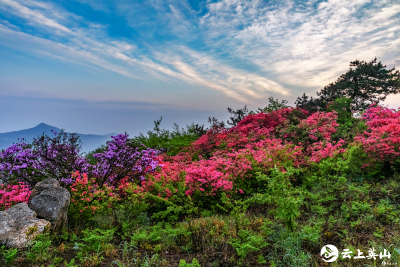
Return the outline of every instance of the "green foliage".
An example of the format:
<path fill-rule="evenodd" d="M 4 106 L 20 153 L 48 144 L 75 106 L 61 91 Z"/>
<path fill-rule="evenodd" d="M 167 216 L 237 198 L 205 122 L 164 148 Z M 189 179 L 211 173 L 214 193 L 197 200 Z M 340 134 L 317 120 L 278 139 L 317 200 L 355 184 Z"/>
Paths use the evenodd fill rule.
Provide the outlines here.
<path fill-rule="evenodd" d="M 153 267 L 166 266 L 167 263 L 165 259 L 160 257 L 158 254 L 155 254 L 151 257 L 150 258 L 147 254 L 142 258 L 134 258 L 133 261 L 134 265 L 132 266 L 147 267 Z"/>
<path fill-rule="evenodd" d="M 155 120 L 154 123 L 155 125 L 153 131 L 148 131 L 146 137 L 142 134 L 131 139 L 135 142 L 131 145 L 139 146 L 142 144 L 148 148 L 158 149 L 164 152 L 168 155 L 172 156 L 177 154 L 182 151 L 199 138 L 205 131 L 203 127 L 193 123 L 191 125 L 187 125 L 185 129 L 179 127 L 175 122 L 172 131 L 164 129 L 160 129 L 160 125 L 162 120 L 162 116 L 159 120 Z"/>
<path fill-rule="evenodd" d="M 337 117 L 338 115 L 337 123 L 342 124 L 351 119 L 352 117 L 351 105 L 353 102 L 353 100 L 349 98 L 341 97 L 343 98 L 336 98 L 332 104 L 328 106 L 328 110 L 326 110 L 330 112 L 333 111 L 333 110 L 337 112 Z"/>
<path fill-rule="evenodd" d="M 347 144 L 348 143 L 352 142 L 354 138 L 358 134 L 367 130 L 367 128 L 364 121 L 354 118 L 352 114 L 352 105 L 353 101 L 352 99 L 341 97 L 343 98 L 336 98 L 332 104 L 328 105 L 328 111 L 336 111 L 338 116 L 337 122 L 339 123 L 339 128 L 338 126 L 337 132 L 332 135 L 332 140 L 337 141 L 341 139 L 345 140 Z"/>
<path fill-rule="evenodd" d="M 104 230 L 97 228 L 95 229 L 86 229 L 81 233 L 85 234 L 81 240 L 85 242 L 87 247 L 91 250 L 93 251 L 97 251 L 101 248 L 103 250 L 105 245 L 113 239 L 116 228 L 108 230 Z"/>
<path fill-rule="evenodd" d="M 150 227 L 146 229 L 140 231 L 131 236 L 131 244 L 135 246 L 145 248 L 148 246 L 155 246 L 162 243 L 162 247 L 157 247 L 159 251 L 163 247 L 167 248 L 175 245 L 183 238 L 184 239 L 192 234 L 187 228 L 183 227 L 174 227 L 167 223 L 160 223 Z"/>
<path fill-rule="evenodd" d="M 75 259 L 73 259 L 69 262 L 71 263 L 67 263 L 67 261 L 64 261 L 64 263 L 65 267 L 78 267 L 78 265 L 75 265 Z"/>
<path fill-rule="evenodd" d="M 7 250 L 5 250 L 5 246 L 2 246 L 1 249 L 1 254 L 4 256 L 4 260 L 7 265 L 12 265 L 17 255 L 18 251 L 18 249 L 16 248 L 11 248 Z"/>
<path fill-rule="evenodd" d="M 268 97 L 268 104 L 266 107 L 262 108 L 258 108 L 256 112 L 250 112 L 250 114 L 260 113 L 262 112 L 267 113 L 278 110 L 283 108 L 287 108 L 288 106 L 288 102 L 287 100 L 283 100 L 279 102 L 279 101 L 277 98 L 276 100 L 272 97 Z"/>
<path fill-rule="evenodd" d="M 36 237 L 36 239 L 33 243 L 28 249 L 28 251 L 26 255 L 27 260 L 33 263 L 39 262 L 48 261 L 53 257 L 52 253 L 48 250 L 51 244 L 50 236 L 48 234 L 44 234 Z"/>
<path fill-rule="evenodd" d="M 203 203 L 200 202 L 194 203 L 193 198 L 185 194 L 186 190 L 186 185 L 182 175 L 182 181 L 174 183 L 168 183 L 164 184 L 164 181 L 156 181 L 151 177 L 148 178 L 155 181 L 154 185 L 155 191 L 147 194 L 145 199 L 152 203 L 151 212 L 153 213 L 152 218 L 156 220 L 167 220 L 171 222 L 175 222 L 180 218 L 194 214 L 198 214 L 199 210 L 199 206 L 201 207 Z M 158 196 L 158 192 L 163 192 L 167 189 L 172 192 L 176 192 L 171 199 L 166 199 Z"/>
<path fill-rule="evenodd" d="M 197 259 L 195 257 L 192 261 L 192 263 L 185 263 L 187 262 L 183 259 L 181 259 L 179 263 L 179 267 L 201 267 L 201 265 L 199 264 Z"/>
<path fill-rule="evenodd" d="M 104 258 L 105 255 L 111 255 L 114 248 L 114 246 L 109 243 L 113 239 L 116 228 L 105 230 L 97 228 L 94 229 L 86 229 L 82 232 L 84 236 L 80 239 L 85 243 L 75 243 L 74 249 L 78 250 L 77 257 L 83 265 L 92 266 L 96 266 L 100 264 Z"/>
<path fill-rule="evenodd" d="M 250 231 L 241 229 L 240 231 L 239 229 L 238 236 L 241 238 L 234 239 L 230 242 L 229 242 L 236 250 L 240 260 L 241 261 L 246 257 L 248 253 L 260 251 L 263 247 L 267 246 L 268 244 L 269 243 L 265 242 L 264 237 L 259 235 L 256 235 Z"/>
<path fill-rule="evenodd" d="M 267 176 L 261 173 L 258 173 L 257 179 L 261 181 L 267 181 L 266 194 L 267 198 L 266 201 L 276 206 L 275 210 L 271 211 L 277 219 L 282 219 L 285 223 L 289 230 L 293 231 L 296 223 L 296 219 L 300 214 L 300 207 L 303 203 L 303 196 L 302 191 L 298 189 L 293 187 L 290 181 L 290 178 L 300 174 L 300 170 L 292 167 L 288 167 L 286 172 L 282 172 L 276 168 L 272 169 L 271 174 Z"/>
<path fill-rule="evenodd" d="M 353 109 L 358 111 L 365 110 L 370 104 L 379 102 L 385 100 L 386 96 L 390 94 L 399 94 L 400 88 L 397 83 L 400 79 L 400 72 L 393 69 L 395 68 L 387 70 L 385 65 L 375 59 L 370 62 L 368 62 L 357 60 L 350 62 L 350 67 L 349 71 L 341 75 L 337 80 L 337 81 L 326 86 L 318 93 L 317 93 L 320 98 L 330 102 L 338 98 L 346 97 L 353 100 Z"/>
<path fill-rule="evenodd" d="M 267 258 L 277 266 L 308 266 L 308 263 L 311 258 L 311 254 L 304 251 L 301 246 L 307 236 L 305 233 L 299 232 L 289 232 L 280 226 L 278 226 L 272 233 L 270 237 L 270 241 L 272 245 L 272 251 L 268 254 Z"/>

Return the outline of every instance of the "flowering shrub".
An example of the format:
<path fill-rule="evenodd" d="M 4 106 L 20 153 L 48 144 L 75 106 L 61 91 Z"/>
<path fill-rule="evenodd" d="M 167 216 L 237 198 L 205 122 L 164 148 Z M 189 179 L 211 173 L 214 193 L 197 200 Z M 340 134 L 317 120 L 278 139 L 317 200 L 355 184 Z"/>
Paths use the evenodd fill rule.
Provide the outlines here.
<path fill-rule="evenodd" d="M 161 197 L 169 198 L 175 195 L 176 190 L 168 188 L 168 184 L 172 184 L 174 189 L 178 183 L 184 181 L 186 188 L 185 194 L 200 202 L 205 197 L 211 198 L 223 192 L 229 195 L 236 194 L 248 194 L 257 190 L 257 181 L 254 175 L 255 172 L 262 171 L 266 173 L 276 166 L 284 171 L 287 165 L 298 167 L 304 164 L 304 156 L 300 147 L 283 144 L 282 140 L 273 138 L 262 140 L 256 143 L 249 143 L 245 148 L 230 152 L 220 151 L 216 151 L 211 159 L 200 159 L 199 161 L 189 162 L 189 155 L 186 154 L 168 158 L 169 162 L 163 162 L 163 166 L 160 171 L 152 175 L 150 179 L 142 180 L 140 188 L 137 192 L 150 192 Z M 162 187 L 164 191 L 156 188 L 157 185 Z"/>
<path fill-rule="evenodd" d="M 71 204 L 69 209 L 69 213 L 71 213 L 75 219 L 87 219 L 91 217 L 96 213 L 101 213 L 106 214 L 110 212 L 112 207 L 113 203 L 119 199 L 118 191 L 112 186 L 107 185 L 99 186 L 94 178 L 89 178 L 86 173 L 81 174 L 77 171 L 72 174 L 72 178 L 75 182 L 70 186 L 71 194 Z"/>
<path fill-rule="evenodd" d="M 20 182 L 16 185 L 10 185 L 0 184 L 0 210 L 6 210 L 12 206 L 19 203 L 28 203 L 28 202 L 31 192 L 28 187 L 22 182 Z"/>
<path fill-rule="evenodd" d="M 220 127 L 214 127 L 192 144 L 195 151 L 199 151 L 203 154 L 209 154 L 217 150 L 231 151 L 232 149 L 237 150 L 243 148 L 249 144 L 255 143 L 261 140 L 272 137 L 276 132 L 276 130 L 286 122 L 292 122 L 304 117 L 307 113 L 306 111 L 290 108 L 282 108 L 284 109 L 277 110 L 267 113 L 262 112 L 257 114 L 250 114 L 245 117 L 235 126 L 228 130 Z"/>
<path fill-rule="evenodd" d="M 107 144 L 107 148 L 104 152 L 92 155 L 97 160 L 97 164 L 93 168 L 92 175 L 98 179 L 100 187 L 105 183 L 111 183 L 116 186 L 122 179 L 128 176 L 131 181 L 139 179 L 143 180 L 146 173 L 153 172 L 158 168 L 159 162 L 157 157 L 159 151 L 152 149 L 145 149 L 140 152 L 138 147 L 134 148 L 129 145 L 129 139 L 127 135 L 120 134 L 116 136 L 112 136 L 113 140 Z"/>
<path fill-rule="evenodd" d="M 352 141 L 333 138 L 339 128 L 337 111 L 316 112 L 307 117 L 308 113 L 300 109 L 284 108 L 267 113 L 251 114 L 245 117 L 229 130 L 216 124 L 189 147 L 176 155 L 160 154 L 158 150 L 135 147 L 127 135 L 121 134 L 113 137 L 102 152 L 92 155 L 96 160 L 95 165 L 91 165 L 82 158 L 74 157 L 78 150 L 69 150 L 71 163 L 65 163 L 65 170 L 69 171 L 73 170 L 73 174 L 57 176 L 64 185 L 68 185 L 72 195 L 70 212 L 74 214 L 74 218 L 88 218 L 97 213 L 110 214 L 117 205 L 127 205 L 128 202 L 141 201 L 160 216 L 181 216 L 184 212 L 180 202 L 193 212 L 198 207 L 216 207 L 223 197 L 237 200 L 256 193 L 268 193 L 266 180 L 259 179 L 257 173 L 268 176 L 284 174 L 291 183 L 310 169 L 329 164 L 329 159 L 353 161 L 352 169 L 361 177 L 366 170 L 360 170 L 363 161 L 364 167 L 376 164 L 399 164 L 400 124 L 400 112 L 379 106 L 371 106 L 357 123 L 364 120 L 367 131 L 359 134 Z M 35 146 L 22 142 L 14 145 L 1 153 L 0 170 L 1 175 L 26 178 L 31 181 L 42 179 L 51 173 L 47 169 L 51 166 L 50 159 L 58 159 L 57 145 L 61 149 L 63 142 L 55 141 L 47 142 L 44 137 L 43 147 L 46 141 L 50 147 L 41 149 L 54 154 L 41 161 Z M 4 189 L 2 203 L 15 203 L 23 201 L 25 192 L 29 191 L 26 184 L 19 184 L 20 190 L 6 196 Z M 345 158 L 351 154 L 352 159 Z M 61 163 L 55 166 L 60 169 Z"/>
<path fill-rule="evenodd" d="M 340 125 L 336 123 L 337 115 L 336 110 L 331 112 L 325 112 L 327 113 L 320 112 L 316 112 L 300 123 L 299 127 L 304 127 L 309 129 L 310 137 L 313 141 L 320 140 L 330 140 L 332 134 L 336 132 L 336 128 Z"/>
<path fill-rule="evenodd" d="M 186 174 L 186 180 L 185 180 L 187 188 L 186 194 L 190 196 L 195 192 L 199 192 L 201 196 L 210 195 L 216 195 L 216 192 L 220 189 L 223 191 L 227 192 L 231 191 L 233 186 L 231 181 L 229 179 L 229 175 L 218 170 L 216 164 L 212 161 L 202 160 L 191 165 L 185 170 Z"/>
<path fill-rule="evenodd" d="M 23 181 L 32 188 L 36 183 L 49 177 L 57 179 L 64 185 L 71 185 L 74 181 L 74 177 L 70 174 L 76 171 L 89 174 L 97 179 L 100 186 L 106 183 L 118 184 L 122 178 L 129 176 L 130 180 L 144 179 L 144 175 L 150 172 L 154 172 L 159 165 L 157 158 L 158 150 L 146 149 L 139 151 L 139 148 L 134 148 L 129 145 L 129 139 L 127 135 L 122 135 L 112 136 L 113 140 L 107 144 L 105 151 L 92 155 L 97 161 L 96 165 L 90 165 L 85 158 L 81 157 L 79 153 L 80 149 L 78 135 L 62 132 L 57 134 L 55 131 L 53 139 L 46 135 L 37 138 L 30 144 L 24 141 L 14 144 L 5 150 L 0 152 L 0 179 L 6 183 L 9 183 L 14 180 Z"/>
<path fill-rule="evenodd" d="M 340 153 L 343 153 L 347 150 L 343 148 L 345 141 L 341 139 L 339 142 L 333 142 L 333 144 L 330 142 L 324 142 L 320 141 L 320 142 L 314 144 L 308 148 L 308 151 L 311 156 L 308 160 L 314 162 L 319 162 L 324 159 L 329 157 L 333 157 Z"/>
<path fill-rule="evenodd" d="M 0 179 L 7 184 L 14 180 L 25 182 L 28 186 L 33 187 L 36 183 L 49 177 L 54 178 L 63 183 L 69 179 L 72 171 L 83 171 L 87 170 L 89 166 L 85 159 L 79 155 L 80 149 L 79 138 L 78 134 L 68 133 L 62 132 L 58 133 L 54 132 L 55 137 L 50 137 L 44 134 L 38 138 L 34 138 L 32 144 L 27 143 L 23 140 L 16 144 L 14 144 L 0 153 Z"/>
<path fill-rule="evenodd" d="M 312 144 L 320 142 L 326 142 L 331 140 L 332 134 L 336 132 L 336 128 L 340 125 L 336 122 L 337 116 L 336 110 L 331 112 L 316 112 L 307 118 L 303 119 L 297 124 L 292 124 L 287 120 L 283 126 L 279 130 L 279 134 L 281 135 L 282 139 L 286 141 L 286 143 L 292 143 L 296 145 L 302 146 L 306 152 L 312 151 L 308 149 Z"/>
<path fill-rule="evenodd" d="M 362 145 L 363 149 L 369 156 L 371 160 L 379 162 L 388 161 L 392 163 L 399 157 L 400 153 L 399 149 L 400 139 L 400 112 L 384 107 L 375 105 L 371 105 L 371 107 L 363 114 L 362 119 L 366 121 L 367 131 L 364 132 L 355 137 L 355 142 Z M 373 163 L 366 163 L 365 166 L 372 164 Z"/>

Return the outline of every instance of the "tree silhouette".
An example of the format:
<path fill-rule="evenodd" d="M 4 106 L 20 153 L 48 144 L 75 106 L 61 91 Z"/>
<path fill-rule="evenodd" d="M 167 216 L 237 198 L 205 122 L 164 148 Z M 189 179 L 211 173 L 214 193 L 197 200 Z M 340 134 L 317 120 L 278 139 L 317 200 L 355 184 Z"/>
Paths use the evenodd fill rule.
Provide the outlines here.
<path fill-rule="evenodd" d="M 338 98 L 348 98 L 352 99 L 352 109 L 359 111 L 364 110 L 372 103 L 378 103 L 385 100 L 387 95 L 392 94 L 396 94 L 400 92 L 400 72 L 394 68 L 390 69 L 386 69 L 386 65 L 384 65 L 375 58 L 372 62 L 368 62 L 357 60 L 350 62 L 350 69 L 339 77 L 335 82 L 326 86 L 319 92 L 317 92 L 318 97 L 309 99 L 305 94 L 296 100 L 296 106 L 305 108 L 312 112 L 318 110 L 326 110 L 326 104 Z"/>

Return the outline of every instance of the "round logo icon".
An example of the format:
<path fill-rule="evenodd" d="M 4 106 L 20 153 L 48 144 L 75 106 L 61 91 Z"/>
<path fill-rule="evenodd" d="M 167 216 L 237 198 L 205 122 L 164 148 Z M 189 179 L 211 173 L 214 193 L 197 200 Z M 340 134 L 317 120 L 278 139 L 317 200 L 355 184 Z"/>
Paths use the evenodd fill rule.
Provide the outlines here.
<path fill-rule="evenodd" d="M 321 252 L 320 254 L 322 258 L 325 262 L 333 262 L 338 258 L 339 254 L 338 249 L 333 245 L 327 244 L 329 245 L 325 245 L 321 250 Z"/>

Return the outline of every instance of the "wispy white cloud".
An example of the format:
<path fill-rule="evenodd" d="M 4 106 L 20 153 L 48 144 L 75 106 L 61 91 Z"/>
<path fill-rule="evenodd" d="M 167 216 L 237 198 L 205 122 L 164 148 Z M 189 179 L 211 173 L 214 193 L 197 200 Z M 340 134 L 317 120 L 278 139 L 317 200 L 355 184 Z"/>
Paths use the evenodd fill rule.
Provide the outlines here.
<path fill-rule="evenodd" d="M 105 2 L 89 0 L 77 0 L 89 5 L 96 10 L 116 14 L 123 17 L 132 30 L 141 31 L 136 38 L 120 37 L 116 34 L 110 34 L 107 23 L 94 22 L 68 11 L 56 3 L 33 0 L 0 0 L 0 11 L 23 19 L 38 32 L 28 31 L 5 20 L 0 20 L 0 43 L 27 52 L 44 55 L 97 71 L 109 71 L 138 80 L 157 80 L 169 84 L 178 83 L 198 86 L 217 91 L 236 102 L 256 104 L 270 95 L 292 98 L 304 91 L 314 91 L 331 82 L 348 68 L 348 63 L 355 59 L 372 60 L 375 56 L 388 65 L 400 63 L 400 3 L 393 0 L 378 1 L 362 0 L 338 0 L 297 2 L 293 0 L 273 1 L 267 2 L 259 0 L 222 0 L 217 2 L 205 1 L 202 5 L 207 9 L 205 14 L 193 9 L 188 1 L 152 0 L 140 5 L 127 1 Z M 153 9 L 149 14 L 142 12 L 141 8 Z M 156 42 L 152 42 L 157 34 L 161 36 Z"/>
<path fill-rule="evenodd" d="M 140 79 L 141 77 L 127 71 L 123 67 L 113 64 L 94 54 L 88 51 L 72 47 L 46 39 L 37 37 L 21 32 L 13 30 L 0 24 L 0 32 L 2 36 L 8 37 L 0 39 L 0 43 L 14 48 L 18 48 L 27 52 L 35 53 L 44 55 L 55 58 L 60 60 L 79 65 L 96 70 L 100 67 L 132 78 Z"/>
<path fill-rule="evenodd" d="M 220 63 L 212 57 L 195 51 L 186 47 L 179 46 L 174 48 L 174 50 L 170 51 L 170 55 L 159 53 L 157 55 L 157 59 L 166 63 L 168 62 L 183 74 L 194 79 L 200 83 L 221 91 L 225 94 L 234 98 L 241 102 L 252 102 L 252 99 L 261 97 L 267 92 L 282 95 L 288 95 L 291 93 L 279 84 L 271 80 L 253 73 L 228 66 L 227 64 Z M 176 51 L 180 51 L 180 55 L 178 56 Z M 226 90 L 227 87 L 231 90 Z"/>
<path fill-rule="evenodd" d="M 40 25 L 44 25 L 48 27 L 58 30 L 54 33 L 74 33 L 70 29 L 58 23 L 54 20 L 47 17 L 38 11 L 32 9 L 12 0 L 0 0 L 0 2 L 6 10 L 18 16 L 20 16 L 26 19 L 31 23 L 35 23 Z M 44 8 L 48 8 L 48 5 L 32 1 L 23 1 L 26 3 L 36 6 Z"/>
<path fill-rule="evenodd" d="M 65 11 L 60 11 L 51 6 L 41 5 L 31 0 L 18 2 L 11 0 L 0 0 L 3 3 L 12 8 L 12 13 L 29 21 L 54 29 L 54 33 L 62 32 L 69 35 L 67 41 L 61 42 L 46 39 L 10 29 L 4 25 L 0 29 L 4 35 L 10 36 L 0 42 L 14 46 L 18 43 L 28 47 L 28 50 L 72 63 L 84 66 L 90 65 L 103 68 L 131 78 L 140 79 L 144 77 L 136 74 L 138 70 L 149 75 L 163 80 L 172 78 L 186 83 L 202 85 L 221 92 L 228 97 L 243 103 L 249 102 L 248 96 L 257 98 L 257 91 L 267 91 L 284 94 L 288 94 L 288 91 L 278 84 L 259 76 L 229 67 L 216 61 L 209 56 L 199 54 L 184 47 L 180 49 L 186 53 L 187 62 L 179 61 L 158 63 L 146 56 L 135 54 L 137 48 L 135 44 L 131 44 L 124 41 L 113 40 L 109 38 L 102 39 L 98 38 L 85 28 L 69 28 L 53 19 L 49 19 L 39 10 L 34 10 L 21 4 L 26 2 L 31 6 L 37 6 L 55 11 L 48 16 L 65 18 L 71 16 Z M 177 9 L 170 5 L 175 25 L 179 22 L 183 25 L 183 17 Z"/>
<path fill-rule="evenodd" d="M 210 46 L 226 46 L 231 54 L 257 65 L 263 70 L 276 77 L 276 82 L 315 90 L 331 82 L 348 68 L 348 63 L 355 59 L 372 60 L 375 56 L 387 64 L 391 64 L 400 59 L 400 47 L 399 43 L 400 35 L 400 3 L 396 1 L 379 1 L 359 0 L 355 1 L 339 0 L 331 0 L 324 2 L 309 1 L 301 5 L 291 1 L 281 1 L 275 6 L 266 5 L 264 2 L 258 1 L 225 0 L 208 4 L 210 12 L 203 17 L 201 21 L 203 27 L 209 30 L 208 40 Z M 394 58 L 388 57 L 395 51 Z"/>

